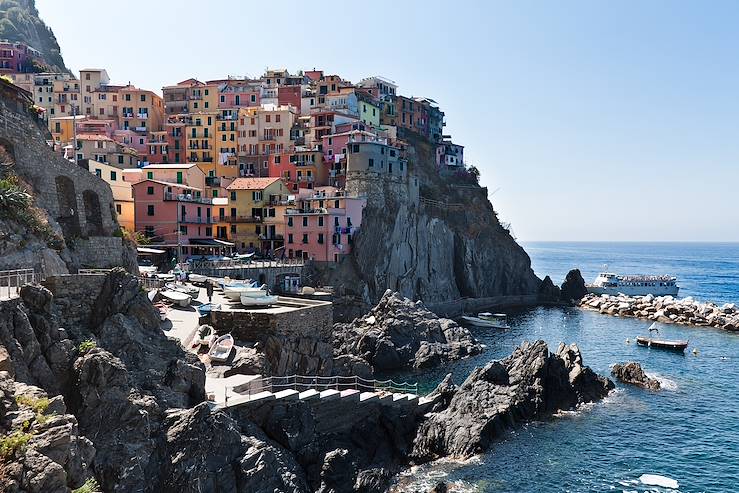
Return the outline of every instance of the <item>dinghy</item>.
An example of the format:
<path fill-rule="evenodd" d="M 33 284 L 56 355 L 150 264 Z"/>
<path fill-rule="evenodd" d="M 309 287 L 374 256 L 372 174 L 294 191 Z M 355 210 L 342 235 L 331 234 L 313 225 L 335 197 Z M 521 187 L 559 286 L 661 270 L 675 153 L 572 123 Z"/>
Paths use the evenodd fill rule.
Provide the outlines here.
<path fill-rule="evenodd" d="M 234 345 L 234 338 L 229 334 L 219 337 L 212 346 L 208 353 L 211 360 L 219 362 L 226 361 L 230 355 Z"/>
<path fill-rule="evenodd" d="M 231 300 L 236 301 L 240 299 L 242 294 L 245 294 L 253 296 L 267 295 L 266 291 L 254 284 L 249 283 L 249 284 L 242 283 L 238 284 L 225 285 L 223 289 L 224 296 Z"/>
<path fill-rule="evenodd" d="M 180 306 L 185 307 L 189 305 L 191 301 L 191 296 L 187 294 L 180 291 L 170 290 L 159 291 L 161 295 L 174 303 L 178 304 Z"/>
<path fill-rule="evenodd" d="M 221 304 L 210 303 L 206 303 L 206 304 L 201 305 L 196 308 L 198 312 L 201 317 L 208 315 L 212 311 L 216 311 L 220 310 L 221 306 Z"/>
<path fill-rule="evenodd" d="M 203 275 L 197 274 L 191 273 L 193 274 L 189 274 L 188 278 L 191 283 L 198 284 L 204 284 L 208 279 L 208 277 Z"/>
<path fill-rule="evenodd" d="M 157 279 L 163 282 L 170 282 L 175 280 L 175 274 L 171 273 L 159 273 L 155 275 Z"/>
<path fill-rule="evenodd" d="M 259 306 L 269 306 L 275 304 L 278 300 L 278 296 L 272 295 L 268 295 L 264 292 L 266 294 L 259 296 L 252 296 L 251 293 L 242 293 L 240 300 L 241 304 L 248 307 Z"/>
<path fill-rule="evenodd" d="M 509 328 L 507 322 L 507 318 L 505 314 L 494 314 L 487 312 L 481 312 L 477 317 L 471 316 L 462 316 L 461 319 L 470 324 L 480 327 L 496 328 L 505 329 Z"/>
<path fill-rule="evenodd" d="M 638 336 L 636 339 L 637 344 L 641 346 L 658 348 L 682 352 L 688 347 L 689 341 L 687 340 L 669 340 L 651 337 L 652 331 L 659 336 L 659 330 L 656 326 L 655 322 L 649 327 L 650 337 Z"/>
<path fill-rule="evenodd" d="M 198 297 L 200 290 L 200 288 L 191 285 L 172 283 L 168 283 L 164 286 L 170 290 L 182 292 L 187 294 L 193 297 Z"/>

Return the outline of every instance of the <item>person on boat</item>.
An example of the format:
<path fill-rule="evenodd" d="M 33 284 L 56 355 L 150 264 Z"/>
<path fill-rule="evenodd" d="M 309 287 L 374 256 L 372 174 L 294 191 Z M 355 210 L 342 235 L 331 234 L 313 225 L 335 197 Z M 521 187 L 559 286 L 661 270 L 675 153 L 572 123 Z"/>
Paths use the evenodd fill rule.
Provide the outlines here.
<path fill-rule="evenodd" d="M 212 301 L 212 297 L 214 289 L 213 284 L 213 283 L 209 278 L 206 283 L 206 291 L 208 298 L 210 304 Z"/>

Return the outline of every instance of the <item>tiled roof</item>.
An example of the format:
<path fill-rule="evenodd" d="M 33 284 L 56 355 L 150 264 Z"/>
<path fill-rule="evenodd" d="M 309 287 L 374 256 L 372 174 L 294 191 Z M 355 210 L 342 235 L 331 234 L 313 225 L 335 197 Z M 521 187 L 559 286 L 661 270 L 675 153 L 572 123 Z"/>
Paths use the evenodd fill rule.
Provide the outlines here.
<path fill-rule="evenodd" d="M 109 137 L 104 135 L 92 134 L 81 134 L 77 135 L 77 140 L 103 141 L 112 141 L 114 140 Z"/>
<path fill-rule="evenodd" d="M 195 187 L 191 187 L 186 185 L 169 182 L 151 179 L 146 179 L 132 184 L 134 185 L 139 185 L 146 182 L 150 182 L 160 184 L 166 186 L 170 186 L 186 190 L 201 191 L 201 189 Z"/>
<path fill-rule="evenodd" d="M 278 177 L 249 178 L 244 177 L 238 178 L 226 188 L 229 190 L 258 190 L 263 189 L 275 182 L 281 179 Z"/>

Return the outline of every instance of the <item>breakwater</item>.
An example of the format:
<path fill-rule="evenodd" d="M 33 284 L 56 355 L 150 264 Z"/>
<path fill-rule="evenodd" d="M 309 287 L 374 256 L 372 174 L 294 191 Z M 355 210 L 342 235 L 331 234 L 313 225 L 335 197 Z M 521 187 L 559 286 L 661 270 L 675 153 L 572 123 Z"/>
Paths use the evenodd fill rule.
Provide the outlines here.
<path fill-rule="evenodd" d="M 652 296 L 601 295 L 589 294 L 580 300 L 579 306 L 585 309 L 596 311 L 603 314 L 625 317 L 634 317 L 662 323 L 670 323 L 686 325 L 715 327 L 730 331 L 739 331 L 739 310 L 732 302 L 721 305 L 710 302 L 699 302 L 690 297 L 679 299 L 669 296 Z"/>

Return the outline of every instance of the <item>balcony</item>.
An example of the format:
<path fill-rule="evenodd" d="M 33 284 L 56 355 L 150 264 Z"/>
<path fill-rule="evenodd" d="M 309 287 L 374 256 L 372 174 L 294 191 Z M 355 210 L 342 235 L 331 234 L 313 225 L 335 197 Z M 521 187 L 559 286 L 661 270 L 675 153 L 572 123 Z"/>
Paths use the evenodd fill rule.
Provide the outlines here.
<path fill-rule="evenodd" d="M 140 127 L 134 127 L 134 131 L 139 132 L 147 132 L 147 127 L 143 126 L 138 126 Z"/>
<path fill-rule="evenodd" d="M 183 215 L 179 221 L 180 223 L 199 224 L 216 224 L 217 222 L 216 218 L 212 217 L 190 217 Z"/>
<path fill-rule="evenodd" d="M 204 162 L 213 162 L 213 157 L 207 156 L 203 157 L 202 157 L 201 161 Z"/>
<path fill-rule="evenodd" d="M 206 186 L 217 187 L 221 185 L 221 181 L 220 177 L 213 177 L 209 176 L 205 178 L 205 182 Z"/>
<path fill-rule="evenodd" d="M 122 116 L 125 118 L 133 118 L 133 113 L 131 112 L 124 112 L 126 111 L 122 112 Z"/>
<path fill-rule="evenodd" d="M 142 119 L 148 119 L 148 113 L 139 113 L 138 115 L 137 113 L 137 118 Z"/>
<path fill-rule="evenodd" d="M 258 216 L 220 216 L 219 220 L 223 222 L 234 223 L 262 223 L 262 218 Z"/>
<path fill-rule="evenodd" d="M 234 121 L 238 119 L 238 115 L 237 114 L 223 115 L 221 114 L 216 116 L 217 121 L 218 120 L 225 121 Z"/>
<path fill-rule="evenodd" d="M 194 202 L 193 203 L 211 204 L 212 203 L 211 199 L 206 197 L 199 197 L 189 194 L 176 194 L 168 192 L 164 192 L 164 200 L 167 201 Z"/>

